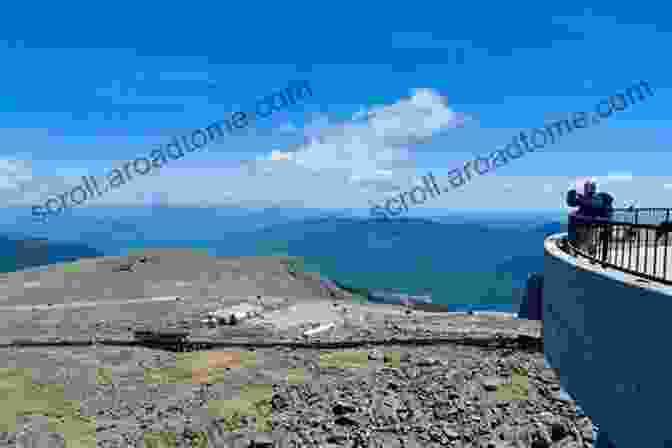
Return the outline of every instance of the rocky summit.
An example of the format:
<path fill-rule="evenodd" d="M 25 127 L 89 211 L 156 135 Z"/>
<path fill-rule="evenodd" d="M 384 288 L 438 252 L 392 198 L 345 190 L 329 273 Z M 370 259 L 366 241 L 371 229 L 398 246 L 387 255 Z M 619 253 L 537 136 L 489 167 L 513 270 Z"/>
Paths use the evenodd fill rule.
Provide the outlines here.
<path fill-rule="evenodd" d="M 317 276 L 288 274 L 282 260 L 179 258 L 180 254 L 151 253 L 132 261 L 104 259 L 104 264 L 60 271 L 58 265 L 44 275 L 12 273 L 5 280 L 14 292 L 6 295 L 0 357 L 0 389 L 5 399 L 0 425 L 0 446 L 153 447 L 549 447 L 593 447 L 593 425 L 572 400 L 560 394 L 558 375 L 544 365 L 540 323 L 494 313 L 433 313 L 400 306 L 365 304 L 347 295 L 322 290 Z M 146 346 L 151 332 L 169 331 L 169 340 L 188 335 L 185 345 Z M 161 300 L 146 294 L 127 294 L 132 288 L 161 289 Z M 179 266 L 182 261 L 184 269 L 163 273 L 156 265 Z M 88 276 L 97 279 L 108 291 L 96 291 Z M 18 300 L 21 294 L 30 295 L 28 310 Z M 51 293 L 34 290 L 51 285 Z M 194 349 L 201 342 L 207 350 Z M 116 269 L 130 263 L 131 269 Z"/>

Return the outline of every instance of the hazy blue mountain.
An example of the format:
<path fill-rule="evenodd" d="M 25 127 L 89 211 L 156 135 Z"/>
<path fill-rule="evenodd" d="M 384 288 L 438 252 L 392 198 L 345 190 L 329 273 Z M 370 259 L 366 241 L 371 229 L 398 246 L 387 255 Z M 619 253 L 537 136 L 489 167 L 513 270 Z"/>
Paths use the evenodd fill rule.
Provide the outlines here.
<path fill-rule="evenodd" d="M 534 228 L 532 231 L 542 233 L 546 235 L 557 233 L 567 232 L 567 224 L 558 222 L 549 222 Z"/>
<path fill-rule="evenodd" d="M 12 272 L 18 270 L 60 262 L 73 261 L 79 258 L 100 256 L 104 254 L 83 244 L 75 243 L 52 242 L 44 240 L 34 239 L 12 239 L 4 236 L 0 236 L 0 272 Z"/>
<path fill-rule="evenodd" d="M 335 219 L 312 219 L 271 226 L 253 234 L 258 250 L 274 253 L 304 256 L 308 267 L 351 285 L 375 289 L 395 289 L 412 293 L 431 291 L 436 301 L 447 303 L 465 303 L 476 300 L 482 303 L 511 302 L 512 290 L 520 280 L 513 276 L 528 266 L 526 258 L 518 266 L 511 256 L 543 257 L 543 238 L 548 227 L 490 227 L 484 224 L 472 223 L 444 224 L 427 219 L 402 219 L 390 221 L 339 218 Z M 507 269 L 498 269 L 499 264 L 508 262 Z"/>
<path fill-rule="evenodd" d="M 496 304 L 512 302 L 512 290 L 521 287 L 528 273 L 543 269 L 543 239 L 547 234 L 562 231 L 562 224 L 549 215 L 523 214 L 469 214 L 435 218 L 404 218 L 388 221 L 379 221 L 361 217 L 335 217 L 333 212 L 315 210 L 271 208 L 252 210 L 229 208 L 128 207 L 124 208 L 90 208 L 79 210 L 76 215 L 58 217 L 48 224 L 34 224 L 41 232 L 28 232 L 29 227 L 18 222 L 2 227 L 17 240 L 24 239 L 12 233 L 21 231 L 54 244 L 58 241 L 80 241 L 81 245 L 61 245 L 58 254 L 77 258 L 83 246 L 107 255 L 119 254 L 130 248 L 157 247 L 177 247 L 207 249 L 218 255 L 270 255 L 275 254 L 303 256 L 308 270 L 313 270 L 352 286 L 373 289 L 392 289 L 413 294 L 431 293 L 435 302 Z M 8 250 L 3 252 L 9 270 L 23 263 L 11 262 Z M 18 215 L 0 214 L 5 223 Z"/>
<path fill-rule="evenodd" d="M 239 207 L 222 207 L 214 208 L 155 206 L 153 207 L 87 207 L 71 210 L 46 222 L 37 222 L 32 219 L 30 209 L 17 207 L 0 209 L 0 224 L 4 234 L 17 238 L 24 235 L 56 241 L 82 241 L 111 255 L 116 254 L 123 248 L 147 245 L 154 247 L 167 244 L 171 247 L 189 247 L 194 241 L 215 242 L 229 240 L 228 235 L 232 232 L 249 232 L 270 225 L 302 220 L 314 216 L 334 215 L 342 212 L 305 209 L 268 208 L 260 209 L 243 209 Z"/>
<path fill-rule="evenodd" d="M 499 272 L 506 272 L 510 274 L 515 282 L 523 284 L 527 279 L 528 273 L 535 272 L 543 273 L 544 263 L 543 242 L 539 246 L 536 254 L 527 254 L 523 253 L 513 254 L 501 262 L 497 264 L 496 270 Z M 553 222 L 534 227 L 529 232 L 542 242 L 546 236 L 558 233 L 567 232 L 567 224 L 557 222 Z"/>
<path fill-rule="evenodd" d="M 543 273 L 544 265 L 543 246 L 540 250 L 538 255 L 523 255 L 513 256 L 500 263 L 497 264 L 496 268 L 498 272 L 504 272 L 509 274 L 516 283 L 523 284 L 527 279 L 528 273 L 535 272 Z"/>

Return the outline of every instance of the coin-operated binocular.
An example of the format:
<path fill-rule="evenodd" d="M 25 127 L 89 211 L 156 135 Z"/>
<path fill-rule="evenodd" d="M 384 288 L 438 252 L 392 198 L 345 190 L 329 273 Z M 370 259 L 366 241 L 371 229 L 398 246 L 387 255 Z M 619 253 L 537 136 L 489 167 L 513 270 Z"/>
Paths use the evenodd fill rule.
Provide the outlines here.
<path fill-rule="evenodd" d="M 579 194 L 576 190 L 572 189 L 567 194 L 566 202 L 569 207 L 579 207 L 578 214 L 582 215 L 602 217 L 609 217 L 613 211 L 613 198 L 610 194 L 602 192 L 594 194 L 586 195 Z"/>

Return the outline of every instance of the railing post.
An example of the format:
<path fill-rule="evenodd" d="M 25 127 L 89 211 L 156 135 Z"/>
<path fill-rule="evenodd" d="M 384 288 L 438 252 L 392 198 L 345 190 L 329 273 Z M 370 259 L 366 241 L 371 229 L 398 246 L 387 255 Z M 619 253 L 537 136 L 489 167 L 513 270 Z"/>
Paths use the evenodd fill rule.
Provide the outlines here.
<path fill-rule="evenodd" d="M 602 252 L 602 263 L 606 263 L 608 253 L 609 245 L 609 240 L 611 236 L 611 226 L 605 222 L 602 226 L 602 231 L 600 237 L 600 244 Z"/>

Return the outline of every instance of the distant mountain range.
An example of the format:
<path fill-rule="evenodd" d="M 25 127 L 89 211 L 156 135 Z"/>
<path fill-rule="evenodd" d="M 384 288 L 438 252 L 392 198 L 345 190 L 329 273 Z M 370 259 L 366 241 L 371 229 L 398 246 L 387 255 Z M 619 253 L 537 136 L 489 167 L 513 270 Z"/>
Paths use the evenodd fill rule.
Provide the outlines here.
<path fill-rule="evenodd" d="M 5 236 L 0 236 L 0 272 L 11 272 L 28 268 L 63 262 L 74 261 L 80 258 L 102 256 L 102 252 L 79 243 L 50 242 L 46 240 L 36 239 L 12 239 Z"/>
<path fill-rule="evenodd" d="M 565 226 L 559 222 L 530 226 L 489 226 L 485 223 L 441 223 L 427 219 L 402 219 L 391 221 L 378 221 L 348 218 L 311 219 L 270 226 L 252 234 L 259 250 L 280 254 L 304 256 L 307 268 L 315 270 L 350 286 L 371 289 L 395 289 L 413 294 L 431 292 L 435 301 L 447 303 L 465 303 L 476 298 L 492 303 L 511 302 L 513 288 L 522 287 L 528 273 L 543 270 L 543 240 L 548 234 L 562 232 Z"/>
<path fill-rule="evenodd" d="M 0 209 L 0 227 L 3 235 L 17 239 L 30 237 L 55 241 L 81 241 L 110 255 L 117 255 L 121 249 L 146 245 L 154 247 L 187 247 L 226 241 L 230 233 L 257 231 L 265 226 L 302 220 L 314 216 L 330 216 L 344 212 L 304 209 L 287 209 L 276 207 L 254 210 L 231 207 L 212 208 L 206 207 L 181 207 L 155 206 L 151 207 L 88 207 L 71 210 L 44 223 L 33 221 L 30 209 L 18 207 Z"/>
<path fill-rule="evenodd" d="M 538 250 L 539 254 L 528 255 L 524 254 L 512 255 L 496 265 L 497 272 L 505 272 L 510 273 L 515 283 L 523 284 L 527 280 L 528 274 L 534 272 L 543 273 L 544 266 L 543 249 L 543 245 Z M 540 236 L 542 239 L 552 234 L 558 233 L 567 232 L 567 225 L 559 223 L 548 223 L 534 228 L 533 233 Z"/>
<path fill-rule="evenodd" d="M 20 226 L 10 227 L 0 241 L 0 267 L 4 272 L 89 256 L 116 255 L 128 248 L 155 247 L 182 247 L 207 248 L 217 255 L 287 255 L 304 257 L 305 270 L 323 273 L 327 277 L 356 288 L 391 290 L 411 294 L 431 294 L 435 303 L 510 303 L 518 297 L 528 273 L 543 270 L 543 240 L 548 234 L 566 231 L 566 225 L 541 216 L 499 216 L 478 218 L 470 215 L 435 219 L 409 218 L 381 221 L 352 217 L 311 217 L 309 212 L 293 212 L 285 216 L 279 208 L 252 212 L 205 209 L 158 208 L 151 209 L 129 209 L 128 214 L 113 214 L 114 218 L 100 216 L 68 217 L 40 228 L 49 230 L 49 238 L 39 234 L 40 239 L 19 237 Z"/>

